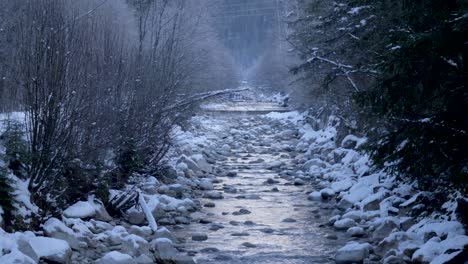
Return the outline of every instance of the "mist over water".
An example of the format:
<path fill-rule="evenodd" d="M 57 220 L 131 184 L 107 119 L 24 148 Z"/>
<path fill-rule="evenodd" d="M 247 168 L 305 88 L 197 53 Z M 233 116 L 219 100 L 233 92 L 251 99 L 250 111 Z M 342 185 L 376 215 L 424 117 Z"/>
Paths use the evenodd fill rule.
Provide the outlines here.
<path fill-rule="evenodd" d="M 222 0 L 218 6 L 212 10 L 213 20 L 222 42 L 231 53 L 238 65 L 244 70 L 249 68 L 270 48 L 278 35 L 278 31 L 281 27 L 281 23 L 282 6 L 279 1 L 252 0 L 241 0 L 237 1 L 227 0 Z"/>

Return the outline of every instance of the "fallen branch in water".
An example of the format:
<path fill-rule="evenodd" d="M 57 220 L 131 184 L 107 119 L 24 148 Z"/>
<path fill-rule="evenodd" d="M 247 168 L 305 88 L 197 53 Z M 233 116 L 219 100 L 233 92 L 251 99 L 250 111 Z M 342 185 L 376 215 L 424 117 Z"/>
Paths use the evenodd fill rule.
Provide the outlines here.
<path fill-rule="evenodd" d="M 165 112 L 173 110 L 173 109 L 187 107 L 204 100 L 214 97 L 229 94 L 245 91 L 249 90 L 249 88 L 243 88 L 241 89 L 230 89 L 214 91 L 203 93 L 193 95 L 188 98 L 174 104 L 163 109 L 162 111 Z"/>

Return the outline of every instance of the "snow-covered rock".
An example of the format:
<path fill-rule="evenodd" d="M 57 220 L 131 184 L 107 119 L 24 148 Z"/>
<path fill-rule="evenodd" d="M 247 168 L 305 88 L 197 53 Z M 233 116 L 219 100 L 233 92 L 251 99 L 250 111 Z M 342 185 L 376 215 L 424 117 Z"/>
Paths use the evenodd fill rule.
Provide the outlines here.
<path fill-rule="evenodd" d="M 213 169 L 211 165 L 206 161 L 205 157 L 201 154 L 196 154 L 191 156 L 192 160 L 197 164 L 198 168 L 204 172 L 209 173 L 211 173 Z"/>
<path fill-rule="evenodd" d="M 214 187 L 213 186 L 212 179 L 207 178 L 203 178 L 202 180 L 201 178 L 199 185 L 202 190 L 213 190 Z"/>
<path fill-rule="evenodd" d="M 365 235 L 365 232 L 363 228 L 361 227 L 352 227 L 350 228 L 345 232 L 349 235 L 353 237 L 361 237 Z"/>
<path fill-rule="evenodd" d="M 337 264 L 343 264 L 362 263 L 364 259 L 368 257 L 371 246 L 367 243 L 363 243 L 351 242 L 338 250 L 335 256 L 335 260 Z"/>
<path fill-rule="evenodd" d="M 335 196 L 335 191 L 333 189 L 329 188 L 325 188 L 321 190 L 320 193 L 322 197 L 322 198 L 327 199 L 331 198 Z"/>
<path fill-rule="evenodd" d="M 105 254 L 105 255 L 96 262 L 96 264 L 131 264 L 135 263 L 130 255 L 121 253 L 121 252 L 116 251 L 112 251 Z"/>
<path fill-rule="evenodd" d="M 63 215 L 66 217 L 71 218 L 80 218 L 84 219 L 87 218 L 91 218 L 95 215 L 96 211 L 93 205 L 87 201 L 80 201 L 67 208 L 67 209 L 63 211 Z"/>
<path fill-rule="evenodd" d="M 283 162 L 281 161 L 274 161 L 270 163 L 269 163 L 266 168 L 271 170 L 272 169 L 276 169 L 282 166 L 283 164 Z"/>
<path fill-rule="evenodd" d="M 183 167 L 179 167 L 179 164 L 185 164 L 187 168 L 188 169 L 194 171 L 199 171 L 201 170 L 197 163 L 192 159 L 186 156 L 187 155 L 182 155 L 177 162 L 178 166 L 178 168 L 183 170 L 184 169 Z"/>
<path fill-rule="evenodd" d="M 371 175 L 364 177 L 359 178 L 358 182 L 353 185 L 349 190 L 343 197 L 343 200 L 345 200 L 352 204 L 354 204 L 363 200 L 373 194 L 374 192 L 373 193 L 374 186 L 378 185 L 379 181 L 379 174 L 373 174 L 375 175 Z"/>
<path fill-rule="evenodd" d="M 331 185 L 331 189 L 335 192 L 338 193 L 342 191 L 345 191 L 351 188 L 352 187 L 354 182 L 350 179 L 348 179 L 350 178 L 335 182 L 334 181 Z"/>
<path fill-rule="evenodd" d="M 309 160 L 302 166 L 302 169 L 305 171 L 309 171 L 312 166 L 314 166 L 324 169 L 322 168 L 326 168 L 328 165 L 327 163 L 320 159 L 316 158 Z"/>
<path fill-rule="evenodd" d="M 412 257 L 412 261 L 419 263 L 428 263 L 441 264 L 447 261 L 452 259 L 462 252 L 464 248 L 468 246 L 468 236 L 462 235 L 458 235 L 441 241 L 437 238 L 432 239 L 428 241 L 424 244 L 414 253 Z"/>
<path fill-rule="evenodd" d="M 11 251 L 6 254 L 0 256 L 0 263 L 17 264 L 34 264 L 38 263 L 38 259 L 36 260 L 35 260 L 18 250 L 15 250 Z"/>
<path fill-rule="evenodd" d="M 372 235 L 372 237 L 375 241 L 379 241 L 387 237 L 394 229 L 398 229 L 399 227 L 399 223 L 398 225 L 397 220 L 390 218 L 388 218 L 383 220 L 381 224 L 377 226 Z"/>
<path fill-rule="evenodd" d="M 213 191 L 209 191 L 204 193 L 204 197 L 210 199 L 222 199 L 224 198 L 222 193 L 221 192 Z"/>
<path fill-rule="evenodd" d="M 60 263 L 66 264 L 71 263 L 71 257 L 72 251 L 70 247 L 66 241 L 58 239 L 45 237 L 32 237 L 28 241 L 32 248 L 39 258 Z"/>
<path fill-rule="evenodd" d="M 76 237 L 80 234 L 75 234 L 75 233 L 72 229 L 68 227 L 62 222 L 56 218 L 50 218 L 44 223 L 43 227 L 44 233 L 46 236 L 58 239 L 65 240 L 73 249 L 77 249 L 81 246 L 79 246 L 79 241 Z"/>
<path fill-rule="evenodd" d="M 192 258 L 182 254 L 177 250 L 169 239 L 161 238 L 152 241 L 151 243 L 156 256 L 157 263 L 166 264 L 195 264 Z"/>
<path fill-rule="evenodd" d="M 315 201 L 319 201 L 323 198 L 322 197 L 321 193 L 317 191 L 314 191 L 308 195 L 308 200 Z"/>
<path fill-rule="evenodd" d="M 137 235 L 133 234 L 130 234 L 122 237 L 122 251 L 132 255 L 133 256 L 139 256 L 143 254 L 149 253 L 149 245 L 148 241 L 141 237 Z"/>
<path fill-rule="evenodd" d="M 357 223 L 353 220 L 348 218 L 344 218 L 346 219 L 337 220 L 333 225 L 336 229 L 341 230 L 346 230 L 357 225 Z"/>
<path fill-rule="evenodd" d="M 87 201 L 80 201 L 72 205 L 63 211 L 63 215 L 68 218 L 78 218 L 85 219 L 94 218 L 101 221 L 111 221 L 112 217 L 109 215 L 104 206 L 101 202 L 90 197 Z"/>
<path fill-rule="evenodd" d="M 165 227 L 161 227 L 156 231 L 154 235 L 156 239 L 161 238 L 165 238 L 170 240 L 171 242 L 176 243 L 178 242 L 176 237 L 166 228 Z"/>

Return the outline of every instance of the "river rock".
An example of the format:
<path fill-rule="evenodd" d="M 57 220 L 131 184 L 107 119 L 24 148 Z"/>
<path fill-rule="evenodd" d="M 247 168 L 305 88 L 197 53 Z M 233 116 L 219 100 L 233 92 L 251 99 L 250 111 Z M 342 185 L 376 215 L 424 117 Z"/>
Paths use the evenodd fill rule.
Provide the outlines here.
<path fill-rule="evenodd" d="M 142 254 L 147 254 L 149 251 L 149 244 L 147 240 L 139 236 L 132 234 L 130 234 L 122 238 L 122 246 L 121 244 L 122 251 L 130 254 L 133 256 L 139 256 Z"/>
<path fill-rule="evenodd" d="M 171 242 L 176 243 L 178 242 L 176 237 L 166 228 L 164 227 L 160 227 L 155 233 L 154 235 L 155 239 L 161 238 L 165 238 L 170 240 Z"/>
<path fill-rule="evenodd" d="M 301 186 L 305 184 L 305 181 L 301 179 L 298 179 L 294 180 L 294 185 L 299 186 Z"/>
<path fill-rule="evenodd" d="M 243 246 L 249 248 L 254 248 L 257 246 L 249 242 L 245 242 L 241 244 Z"/>
<path fill-rule="evenodd" d="M 385 238 L 391 233 L 393 229 L 398 228 L 399 226 L 396 222 L 390 219 L 385 219 L 374 231 L 372 235 L 372 237 L 376 242 L 380 241 Z"/>
<path fill-rule="evenodd" d="M 207 234 L 201 233 L 195 233 L 193 234 L 192 235 L 192 240 L 195 241 L 204 241 L 208 239 L 208 238 Z"/>
<path fill-rule="evenodd" d="M 204 203 L 204 207 L 210 208 L 214 208 L 215 207 L 215 203 L 210 202 L 205 204 Z"/>
<path fill-rule="evenodd" d="M 125 213 L 125 217 L 128 222 L 129 223 L 135 225 L 142 225 L 146 222 L 146 218 L 143 212 L 141 211 L 135 210 L 131 209 L 133 210 L 128 210 L 126 214 Z"/>
<path fill-rule="evenodd" d="M 173 245 L 171 241 L 167 239 L 162 238 L 160 239 L 156 239 L 151 242 L 153 248 L 155 253 L 156 263 L 163 264 L 195 264 L 194 260 L 188 256 L 181 254 Z"/>
<path fill-rule="evenodd" d="M 224 198 L 221 192 L 213 191 L 209 191 L 204 193 L 204 198 L 211 199 L 222 199 Z"/>

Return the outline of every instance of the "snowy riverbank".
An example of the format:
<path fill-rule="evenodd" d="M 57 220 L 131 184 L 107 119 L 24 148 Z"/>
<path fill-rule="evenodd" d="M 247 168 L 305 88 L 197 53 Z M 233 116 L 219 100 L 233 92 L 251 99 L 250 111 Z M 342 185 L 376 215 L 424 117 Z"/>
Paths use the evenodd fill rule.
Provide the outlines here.
<path fill-rule="evenodd" d="M 302 172 L 312 178 L 318 188 L 308 196 L 311 201 L 319 201 L 336 198 L 336 214 L 327 223 L 348 234 L 351 240 L 346 246 L 338 250 L 336 257 L 336 263 L 345 263 L 358 262 L 368 259 L 367 263 L 403 263 L 407 262 L 428 263 L 463 263 L 462 259 L 466 260 L 467 254 L 468 238 L 462 225 L 458 220 L 455 212 L 457 207 L 456 199 L 460 199 L 461 195 L 457 193 L 447 194 L 448 201 L 443 205 L 440 212 L 429 213 L 424 216 L 419 215 L 413 216 L 416 212 L 424 212 L 423 198 L 431 194 L 418 191 L 410 184 L 400 183 L 393 177 L 371 169 L 369 157 L 355 150 L 366 140 L 352 135 L 346 136 L 338 147 L 333 140 L 336 135 L 336 131 L 333 125 L 338 122 L 332 116 L 329 121 L 329 126 L 322 130 L 314 131 L 310 125 L 304 122 L 306 115 L 295 112 L 281 114 L 275 113 L 267 114 L 268 118 L 297 125 L 301 134 L 301 140 L 295 149 L 305 153 Z"/>
<path fill-rule="evenodd" d="M 206 263 L 245 263 L 256 256 L 258 262 L 291 257 L 282 253 L 288 251 L 298 255 L 293 263 L 307 263 L 315 252 L 323 254 L 318 259 L 340 263 L 459 263 L 465 255 L 468 238 L 455 212 L 460 195 L 452 194 L 440 212 L 414 216 L 414 211 L 424 212 L 423 198 L 430 194 L 417 191 L 412 185 L 397 182 L 394 177 L 372 169 L 368 156 L 357 150 L 366 140 L 349 134 L 339 145 L 335 143 L 337 121 L 331 116 L 328 127 L 315 131 L 307 121 L 307 113 L 288 112 L 262 115 L 217 118 L 203 115 L 192 118 L 190 132 L 177 127 L 173 132 L 174 145 L 167 157 L 167 169 L 160 175 L 133 175 L 124 189 L 111 190 L 111 197 L 133 189 L 141 193 L 145 206 L 134 205 L 120 218 L 111 218 L 101 202 L 92 196 L 71 206 L 60 216 L 45 218 L 39 230 L 11 233 L 0 230 L 0 263 L 38 263 L 40 259 L 60 263 L 179 263 L 195 263 L 192 257 L 202 254 Z M 27 183 L 10 174 L 15 187 L 14 197 L 18 215 L 27 219 L 39 209 L 28 201 Z M 155 219 L 155 223 L 148 222 L 147 211 Z M 230 251 L 237 242 L 242 251 Z M 282 237 L 289 238 L 278 245 L 275 241 Z M 246 254 L 245 259 L 235 260 L 236 255 Z M 276 248 L 278 255 L 264 254 Z M 233 240 L 223 245 L 227 235 Z M 299 241 L 310 240 L 306 245 Z"/>

